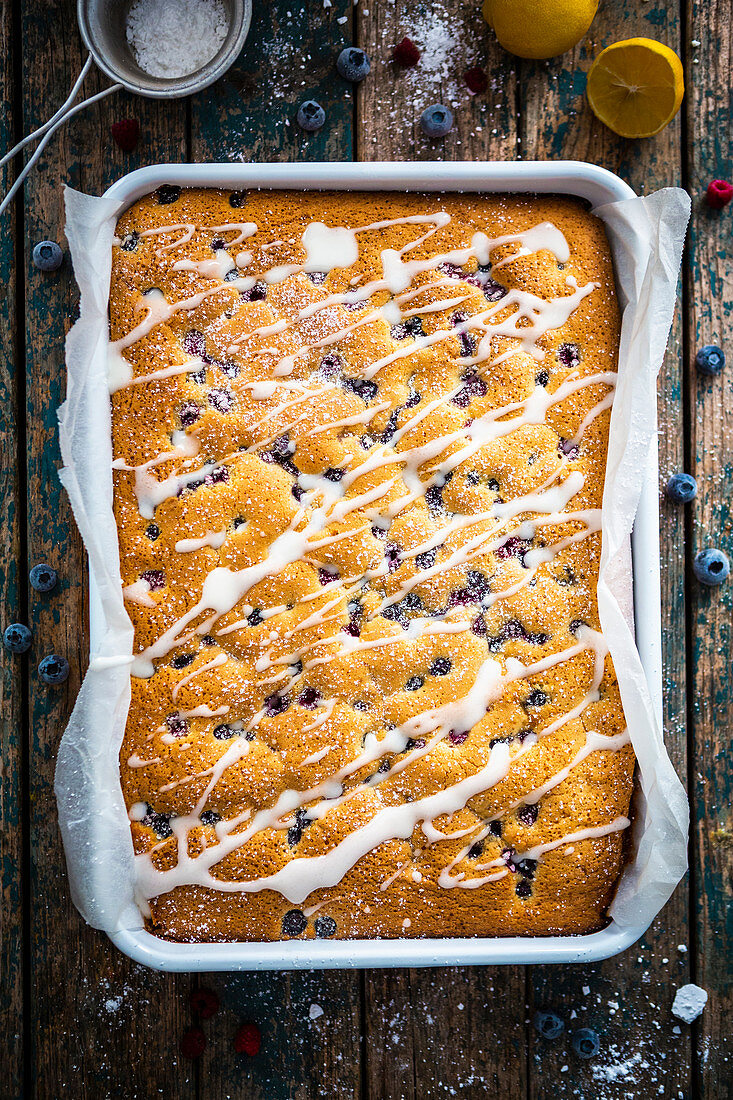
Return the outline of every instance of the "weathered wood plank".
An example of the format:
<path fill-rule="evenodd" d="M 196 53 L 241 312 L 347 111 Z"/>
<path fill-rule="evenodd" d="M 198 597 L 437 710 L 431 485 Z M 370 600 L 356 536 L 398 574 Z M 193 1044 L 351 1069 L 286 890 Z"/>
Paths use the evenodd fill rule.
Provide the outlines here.
<path fill-rule="evenodd" d="M 357 92 L 357 157 L 361 160 L 459 160 L 514 159 L 517 147 L 515 66 L 499 48 L 481 17 L 478 5 L 449 0 L 428 4 L 413 1 L 399 5 L 371 4 L 357 7 L 356 40 L 371 58 L 372 72 Z M 472 968 L 446 971 L 422 970 L 376 971 L 365 975 L 365 1053 L 369 1097 L 375 1100 L 392 1097 L 419 1100 L 426 1096 L 519 1097 L 526 1093 L 525 983 L 522 968 L 503 968 L 492 971 Z M 420 130 L 419 117 L 425 107 L 438 101 L 453 109 L 457 125 L 445 139 L 430 142 Z M 423 53 L 415 69 L 400 70 L 392 59 L 393 47 L 407 34 Z M 472 96 L 465 83 L 465 71 L 478 64 L 486 71 L 488 92 Z"/>
<path fill-rule="evenodd" d="M 267 4 L 254 4 L 251 30 L 240 58 L 222 79 L 191 101 L 192 156 L 195 161 L 252 161 L 351 160 L 353 156 L 353 86 L 339 77 L 334 67 L 339 51 L 351 41 L 351 3 L 347 0 L 333 0 L 330 6 L 293 4 L 280 0 Z M 320 103 L 326 112 L 326 123 L 320 131 L 307 135 L 294 122 L 299 104 L 310 98 Z"/>
<path fill-rule="evenodd" d="M 733 525 L 730 501 L 733 495 L 733 386 L 731 379 L 733 352 L 733 255 L 730 208 L 722 212 L 711 211 L 702 199 L 709 180 L 733 176 L 731 78 L 733 47 L 733 11 L 724 0 L 702 4 L 693 0 L 688 9 L 686 70 L 689 90 L 687 105 L 689 188 L 694 198 L 687 276 L 689 316 L 688 374 L 692 471 L 698 479 L 699 495 L 694 507 L 689 556 L 711 545 L 723 548 L 733 560 Z M 733 722 L 733 682 L 730 659 L 733 612 L 733 581 L 729 580 L 720 588 L 707 588 L 690 578 L 691 671 L 691 714 L 694 725 L 691 765 L 693 808 L 692 849 L 696 859 L 695 954 L 693 961 L 695 981 L 709 991 L 709 1003 L 695 1029 L 699 1097 L 709 1099 L 733 1095 L 731 1020 L 733 1012 L 733 907 L 730 900 L 733 875 L 733 785 L 727 759 Z M 693 362 L 696 349 L 706 343 L 723 346 L 729 361 L 723 376 L 710 381 L 696 372 Z"/>
<path fill-rule="evenodd" d="M 517 149 L 516 84 L 516 61 L 502 51 L 480 14 L 479 6 L 459 0 L 440 0 L 429 4 L 416 0 L 395 5 L 379 3 L 356 7 L 356 42 L 369 54 L 372 66 L 371 74 L 359 87 L 357 95 L 357 159 L 370 161 L 515 159 Z M 428 140 L 418 122 L 424 108 L 435 103 L 443 103 L 455 113 L 455 127 L 444 139 Z M 416 67 L 401 70 L 392 58 L 393 48 L 407 35 L 422 52 Z M 473 96 L 464 82 L 467 69 L 480 66 L 488 78 L 488 91 Z"/>
<path fill-rule="evenodd" d="M 221 1007 L 216 1017 L 203 1024 L 208 1044 L 199 1064 L 199 1095 L 206 1100 L 241 1096 L 251 1100 L 342 1100 L 358 1100 L 362 1096 L 360 1068 L 360 1010 L 358 975 L 331 971 L 202 975 L 200 985 L 218 991 Z M 256 1057 L 235 1053 L 234 1038 L 241 1023 L 255 1023 L 261 1032 L 261 1050 Z"/>
<path fill-rule="evenodd" d="M 377 971 L 367 975 L 365 1029 L 368 1096 L 373 1100 L 395 1097 L 401 1100 L 436 1100 L 447 1097 L 518 1099 L 527 1095 L 527 1043 L 523 969 L 519 967 L 471 968 Z"/>
<path fill-rule="evenodd" d="M 159 976 L 127 963 L 103 938 L 84 928 L 69 903 L 51 791 L 54 752 L 87 657 L 79 629 L 85 609 L 83 558 L 56 475 L 54 408 L 63 395 L 61 336 L 76 295 L 68 271 L 42 278 L 28 267 L 29 541 L 30 558 L 63 566 L 64 588 L 53 596 L 34 600 L 35 662 L 47 651 L 65 652 L 72 663 L 72 683 L 50 697 L 31 675 L 32 998 L 34 1015 L 31 1058 L 37 1069 L 25 1095 L 146 1096 L 162 1089 L 177 1096 L 361 1096 L 358 977 L 344 974 L 208 977 L 222 995 L 223 1013 L 208 1027 L 210 1046 L 196 1074 L 177 1055 L 178 1034 L 189 1023 L 188 979 Z M 258 5 L 251 39 L 230 78 L 191 104 L 194 159 L 349 159 L 355 144 L 360 160 L 513 157 L 516 149 L 516 71 L 521 72 L 521 147 L 524 156 L 578 157 L 611 166 L 641 191 L 680 180 L 680 123 L 649 143 L 623 143 L 592 120 L 583 97 L 583 76 L 596 47 L 635 33 L 679 43 L 675 4 L 603 5 L 591 36 L 561 63 L 519 66 L 493 44 L 473 5 L 446 0 L 433 4 L 359 5 L 353 39 L 347 0 L 335 0 L 332 9 Z M 566 971 L 541 967 L 532 975 L 531 1007 L 556 1007 L 603 1031 L 604 1056 L 585 1067 L 546 1046 L 532 1048 L 529 1081 L 524 1044 L 525 992 L 518 970 L 380 972 L 366 978 L 362 1044 L 368 1096 L 532 1096 L 655 1094 L 690 1094 L 690 1032 L 674 1033 L 668 1008 L 675 986 L 688 979 L 688 957 L 675 950 L 687 940 L 683 889 L 638 949 L 598 967 Z M 730 587 L 714 594 L 693 585 L 692 715 L 699 730 L 692 759 L 697 817 L 694 850 L 700 860 L 696 978 L 712 996 L 699 1027 L 699 1096 L 726 1094 L 730 974 L 724 968 L 731 791 L 719 760 L 732 715 L 724 665 L 729 647 Z M 730 482 L 731 389 L 725 379 L 701 383 L 689 366 L 691 452 L 701 489 L 687 548 L 684 516 L 664 502 L 662 518 L 666 720 L 668 744 L 681 774 L 686 764 L 684 563 L 699 546 L 717 543 L 731 551 Z M 57 136 L 27 190 L 26 258 L 36 238 L 61 235 L 60 180 L 97 192 L 128 167 L 186 157 L 185 106 L 114 98 Z M 722 1 L 690 4 L 688 86 L 697 81 L 687 106 L 691 189 L 699 193 L 712 175 L 731 176 L 729 113 L 730 13 Z M 24 128 L 35 125 L 60 103 L 81 63 L 71 0 L 43 8 L 24 0 Z M 730 213 L 715 215 L 697 208 L 689 280 L 691 356 L 697 343 L 731 343 Z M 659 387 L 663 478 L 685 464 L 678 321 Z M 21 1005 L 19 972 L 13 969 L 21 914 L 12 891 L 2 895 L 2 990 L 10 995 L 11 1066 L 22 1057 L 12 1013 Z M 2 802 L 3 826 L 18 813 L 7 791 L 17 791 L 16 691 L 16 664 L 5 671 Z M 331 68 L 339 48 L 355 39 L 372 56 L 373 74 L 358 90 L 356 127 L 351 93 Z M 423 106 L 436 100 L 456 105 L 457 128 L 444 142 L 427 142 L 416 123 Z M 263 1054 L 250 1064 L 233 1056 L 229 1032 L 246 1017 L 263 1028 Z M 312 95 L 327 107 L 328 123 L 318 136 L 306 138 L 291 124 L 299 101 Z M 108 140 L 109 121 L 131 113 L 142 120 L 140 149 L 129 157 Z M 7 387 L 13 349 L 4 326 L 14 313 L 12 279 L 0 304 L 0 384 Z M 417 72 L 396 72 L 390 48 L 406 33 L 426 49 Z M 464 69 L 483 59 L 491 78 L 488 96 L 471 98 L 460 83 Z M 3 831 L 4 871 L 11 843 L 10 880 L 15 882 L 13 829 Z M 30 63 L 47 55 L 54 42 L 54 66 Z M 23 528 L 9 540 L 15 561 Z M 0 35 L 7 34 L 8 5 L 0 18 Z M 13 463 L 3 462 L 2 477 L 13 479 Z M 13 484 L 4 483 L 3 501 L 12 500 Z M 311 1021 L 311 1003 L 325 1010 Z M 428 19 L 445 32 L 434 38 Z"/>
<path fill-rule="evenodd" d="M 676 948 L 688 945 L 687 886 L 685 882 L 642 941 L 620 957 L 594 967 L 535 968 L 531 977 L 531 1010 L 551 1008 L 565 1018 L 569 1030 L 588 1025 L 599 1031 L 603 1048 L 597 1059 L 584 1063 L 574 1055 L 566 1039 L 553 1045 L 532 1036 L 530 1095 L 558 1098 L 582 1094 L 616 1097 L 632 1083 L 635 1095 L 655 1095 L 662 1085 L 670 1097 L 690 1088 L 691 1047 L 689 1034 L 675 1033 L 670 1007 L 675 988 L 689 979 L 689 955 Z M 620 174 L 639 194 L 682 182 L 680 117 L 655 139 L 633 142 L 618 138 L 595 119 L 584 96 L 585 75 L 595 55 L 609 43 L 633 36 L 652 37 L 680 50 L 680 6 L 656 0 L 642 6 L 626 1 L 602 6 L 587 38 L 568 55 L 545 63 L 522 63 L 521 84 L 525 96 L 522 123 L 523 155 L 530 159 L 572 158 L 600 164 Z M 680 627 L 685 615 L 685 514 L 662 499 L 661 527 L 665 718 L 666 741 L 679 775 L 686 774 L 685 636 Z M 659 384 L 661 481 L 684 466 L 684 452 L 680 307 Z"/>
<path fill-rule="evenodd" d="M 27 538 L 29 562 L 48 561 L 60 572 L 59 589 L 44 597 L 33 594 L 31 614 L 36 644 L 30 682 L 30 789 L 31 911 L 29 923 L 31 980 L 30 1061 L 33 1076 L 24 1095 L 54 1098 L 72 1093 L 84 1098 L 115 1095 L 146 1096 L 164 1087 L 184 1099 L 196 1091 L 189 1065 L 182 1065 L 176 1052 L 188 979 L 164 978 L 131 964 L 100 934 L 86 928 L 70 902 L 52 789 L 56 749 L 87 662 L 88 638 L 86 627 L 87 579 L 82 546 L 56 472 L 59 464 L 55 411 L 65 391 L 63 340 L 77 297 L 68 259 L 59 272 L 43 276 L 28 263 L 33 243 L 46 237 L 63 241 L 62 182 L 67 182 L 95 194 L 128 168 L 151 160 L 178 159 L 185 144 L 185 109 L 179 104 L 161 105 L 113 98 L 77 117 L 52 140 L 27 185 L 25 199 L 26 313 L 28 452 Z M 73 0 L 50 5 L 22 4 L 23 127 L 28 132 L 62 102 L 82 63 Z M 43 654 L 54 651 L 68 657 L 72 671 L 67 685 L 51 690 L 40 683 L 34 666 Z M 109 130 L 112 120 L 132 114 L 140 118 L 142 134 L 138 153 L 126 156 L 114 145 Z M 87 81 L 91 92 L 107 83 L 95 75 Z"/>
<path fill-rule="evenodd" d="M 24 969 L 23 946 L 24 913 L 23 776 L 24 754 L 23 714 L 25 697 L 23 680 L 31 656 L 13 656 L 5 651 L 0 681 L 0 909 L 0 1030 L 5 1039 L 3 1060 L 4 1086 L 10 1099 L 23 1093 L 24 1023 L 23 1015 Z M 25 563 L 21 539 L 23 534 L 23 492 L 20 482 L 19 448 L 23 446 L 23 392 L 22 359 L 17 353 L 17 317 L 16 248 L 20 229 L 13 210 L 5 212 L 0 233 L 0 437 L 0 513 L 3 535 L 0 568 L 1 631 L 10 622 L 25 621 Z M 4 108 L 0 115 L 0 148 L 6 149 L 15 142 L 13 39 L 14 19 L 9 4 L 0 10 L 0 55 L 7 60 L 0 74 L 0 95 Z M 1 175 L 4 194 L 16 174 L 12 163 Z"/>
<path fill-rule="evenodd" d="M 255 6 L 252 28 L 241 57 L 230 72 L 211 89 L 191 101 L 192 160 L 199 162 L 214 161 L 352 160 L 353 151 L 354 91 L 334 70 L 337 53 L 351 41 L 352 6 L 349 0 L 333 0 L 332 7 L 292 5 L 284 2 Z M 358 973 L 333 971 L 312 973 L 227 975 L 202 975 L 202 983 L 219 991 L 222 1007 L 211 1042 L 201 1061 L 202 1096 L 214 1097 L 244 1094 L 254 1100 L 309 1100 L 313 1097 L 361 1097 L 360 1050 L 360 977 Z M 235 1053 L 232 1040 L 240 1021 L 255 1021 L 263 1032 L 262 1052 L 254 1060 Z M 300 101 L 313 97 L 326 109 L 327 123 L 320 132 L 306 136 L 293 121 Z M 311 1004 L 324 1012 L 311 1019 Z"/>

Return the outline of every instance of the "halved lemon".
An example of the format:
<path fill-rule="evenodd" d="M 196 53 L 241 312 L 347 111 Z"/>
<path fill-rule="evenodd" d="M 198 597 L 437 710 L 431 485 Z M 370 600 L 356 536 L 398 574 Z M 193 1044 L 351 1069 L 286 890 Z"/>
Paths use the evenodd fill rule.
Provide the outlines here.
<path fill-rule="evenodd" d="M 684 93 L 684 80 L 682 64 L 676 53 L 667 46 L 649 38 L 632 38 L 614 44 L 603 50 L 593 63 L 588 75 L 587 96 L 592 110 L 603 123 L 620 136 L 631 138 L 649 137 L 658 133 L 677 115 Z"/>

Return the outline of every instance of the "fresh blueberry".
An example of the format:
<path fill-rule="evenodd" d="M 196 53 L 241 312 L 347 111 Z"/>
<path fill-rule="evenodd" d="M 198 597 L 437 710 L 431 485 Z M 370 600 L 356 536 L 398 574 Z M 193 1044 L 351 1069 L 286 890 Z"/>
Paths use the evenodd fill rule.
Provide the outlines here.
<path fill-rule="evenodd" d="M 697 353 L 695 359 L 695 364 L 699 372 L 709 375 L 717 375 L 722 371 L 725 365 L 725 355 L 721 348 L 714 345 L 705 345 Z"/>
<path fill-rule="evenodd" d="M 32 257 L 34 265 L 40 270 L 46 272 L 57 270 L 62 265 L 64 252 L 56 242 L 46 240 L 38 243 L 34 246 Z"/>
<path fill-rule="evenodd" d="M 68 678 L 69 672 L 69 666 L 68 662 L 64 657 L 56 655 L 50 655 L 42 659 L 38 667 L 39 676 L 43 682 L 49 685 L 57 685 L 62 683 Z"/>
<path fill-rule="evenodd" d="M 307 100 L 301 104 L 297 111 L 296 120 L 299 127 L 306 132 L 314 132 L 320 130 L 325 123 L 326 116 L 323 108 L 320 104 L 313 100 Z"/>
<path fill-rule="evenodd" d="M 366 54 L 358 48 L 346 47 L 339 55 L 336 63 L 339 74 L 345 79 L 354 83 L 360 82 L 370 73 L 370 63 Z"/>
<path fill-rule="evenodd" d="M 678 503 L 686 503 L 694 499 L 697 494 L 697 484 L 694 477 L 686 473 L 675 473 L 670 478 L 667 484 L 666 489 L 667 496 L 672 500 Z"/>
<path fill-rule="evenodd" d="M 440 104 L 435 104 L 425 108 L 420 117 L 420 125 L 427 137 L 432 138 L 439 138 L 444 136 L 452 129 L 454 122 L 454 117 L 450 109 Z"/>
<path fill-rule="evenodd" d="M 710 548 L 698 553 L 693 562 L 693 570 L 697 578 L 701 583 L 711 586 L 716 586 L 722 584 L 730 574 L 730 561 L 725 552 L 716 548 Z"/>
<path fill-rule="evenodd" d="M 575 1031 L 570 1039 L 574 1050 L 581 1058 L 586 1059 L 594 1057 L 598 1052 L 600 1048 L 600 1042 L 598 1034 L 594 1029 L 588 1028 L 582 1028 Z"/>
<path fill-rule="evenodd" d="M 51 591 L 57 585 L 58 577 L 56 571 L 44 562 L 33 567 L 30 572 L 30 582 L 33 588 L 38 591 L 44 593 Z"/>
<path fill-rule="evenodd" d="M 564 1022 L 556 1013 L 541 1011 L 535 1013 L 534 1022 L 534 1027 L 543 1038 L 550 1040 L 558 1038 L 564 1030 Z"/>
<path fill-rule="evenodd" d="M 20 654 L 25 652 L 30 648 L 32 641 L 32 633 L 26 625 L 19 623 L 14 623 L 6 626 L 3 636 L 3 641 L 6 648 L 11 652 Z"/>

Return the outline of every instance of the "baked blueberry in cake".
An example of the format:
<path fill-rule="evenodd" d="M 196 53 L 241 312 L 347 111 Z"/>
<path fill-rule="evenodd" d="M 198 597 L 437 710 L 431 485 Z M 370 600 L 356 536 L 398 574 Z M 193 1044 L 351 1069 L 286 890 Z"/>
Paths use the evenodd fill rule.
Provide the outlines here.
<path fill-rule="evenodd" d="M 623 863 L 634 763 L 614 672 L 600 628 L 596 592 L 601 546 L 601 508 L 620 319 L 603 225 L 576 199 L 449 194 L 252 192 L 162 188 L 120 216 L 114 248 L 110 300 L 114 496 L 124 597 L 135 630 L 132 696 L 119 764 L 136 854 L 138 898 L 153 933 L 182 941 L 569 934 L 601 928 Z"/>

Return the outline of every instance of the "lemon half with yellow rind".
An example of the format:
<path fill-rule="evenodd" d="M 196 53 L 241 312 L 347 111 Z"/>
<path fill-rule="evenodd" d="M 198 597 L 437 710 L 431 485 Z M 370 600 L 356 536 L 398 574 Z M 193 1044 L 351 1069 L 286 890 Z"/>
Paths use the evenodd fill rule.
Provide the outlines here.
<path fill-rule="evenodd" d="M 484 19 L 494 31 L 501 46 L 509 52 L 523 58 L 534 59 L 545 59 L 557 56 L 568 51 L 582 39 L 589 29 L 597 10 L 599 0 L 484 0 L 482 10 Z"/>
<path fill-rule="evenodd" d="M 616 43 L 604 49 L 593 63 L 588 75 L 587 97 L 594 114 L 616 134 L 628 138 L 641 138 L 653 136 L 665 128 L 678 112 L 684 95 L 684 77 L 682 64 L 678 56 L 670 47 L 649 38 L 633 38 Z"/>

